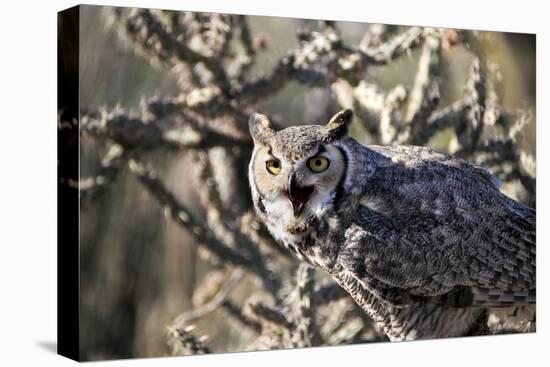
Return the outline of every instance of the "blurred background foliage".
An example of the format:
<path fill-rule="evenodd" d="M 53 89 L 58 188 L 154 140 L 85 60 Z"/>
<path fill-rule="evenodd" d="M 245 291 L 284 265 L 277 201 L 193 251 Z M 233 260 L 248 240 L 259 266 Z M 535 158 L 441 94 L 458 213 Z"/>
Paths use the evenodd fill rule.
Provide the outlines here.
<path fill-rule="evenodd" d="M 129 168 L 123 165 L 113 182 L 95 199 L 82 207 L 80 220 L 81 290 L 80 316 L 81 324 L 81 358 L 86 359 L 145 357 L 179 353 L 167 330 L 181 312 L 202 306 L 221 289 L 230 272 L 203 255 L 195 237 L 169 217 L 156 199 L 137 181 Z M 113 110 L 118 104 L 129 111 L 139 111 L 152 96 L 175 98 L 181 93 L 183 80 L 178 78 L 178 72 L 138 52 L 124 37 L 110 7 L 82 6 L 80 21 L 80 105 L 82 111 Z M 524 150 L 535 156 L 535 35 L 480 32 L 478 51 L 482 59 L 499 65 L 492 75 L 499 101 L 505 110 L 519 114 L 529 111 L 530 119 L 522 128 L 518 142 Z M 279 92 L 256 101 L 255 110 L 270 115 L 282 125 L 310 122 L 324 123 L 331 114 L 342 107 L 331 83 L 313 86 L 290 80 Z M 255 61 L 246 77 L 250 80 L 269 74 L 287 52 L 300 46 L 297 34 L 301 28 L 319 28 L 319 21 L 257 16 L 246 16 L 256 51 Z M 166 188 L 196 216 L 207 222 L 207 214 L 190 175 L 196 162 L 189 150 L 149 150 L 140 157 L 155 167 Z M 200 341 L 212 351 L 221 352 L 269 348 L 258 344 L 258 330 L 253 327 L 243 327 L 240 321 L 228 316 L 228 308 L 221 307 L 194 321 L 188 330 L 202 337 Z M 462 98 L 474 56 L 463 42 L 442 50 L 440 105 L 447 106 Z M 413 89 L 421 48 L 416 48 L 386 65 L 370 66 L 363 76 L 364 80 L 377 84 L 386 94 L 399 84 L 409 90 Z M 108 147 L 101 141 L 83 135 L 81 142 L 81 177 L 94 176 L 100 168 Z M 336 302 L 338 310 L 351 320 L 360 320 L 360 330 L 350 338 L 337 339 L 333 334 L 332 344 L 386 340 L 379 330 L 351 311 L 354 305 L 345 299 Z M 231 293 L 231 301 L 240 308 L 261 288 L 254 276 L 242 275 Z M 359 45 L 372 24 L 339 21 L 334 24 L 345 44 Z M 450 128 L 438 133 L 429 144 L 446 151 L 453 134 Z M 361 124 L 353 124 L 352 134 L 363 143 L 375 143 Z M 286 259 L 280 269 L 291 279 L 297 262 Z M 396 35 L 409 27 L 391 26 L 387 29 Z M 520 191 L 511 188 L 508 194 L 524 200 Z M 246 202 L 248 196 L 228 198 Z M 326 281 L 321 274 L 316 274 L 319 283 Z M 244 169 L 235 174 L 245 177 Z"/>

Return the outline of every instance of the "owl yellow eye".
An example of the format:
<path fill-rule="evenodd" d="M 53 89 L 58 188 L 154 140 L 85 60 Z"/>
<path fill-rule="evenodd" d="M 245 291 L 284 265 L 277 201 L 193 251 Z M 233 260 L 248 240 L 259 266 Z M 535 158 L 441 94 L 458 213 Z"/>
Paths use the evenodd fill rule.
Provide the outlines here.
<path fill-rule="evenodd" d="M 266 168 L 269 173 L 273 175 L 276 175 L 280 173 L 281 169 L 281 164 L 279 160 L 277 160 L 273 159 L 266 162 Z"/>
<path fill-rule="evenodd" d="M 318 173 L 322 172 L 328 169 L 329 165 L 329 160 L 326 158 L 322 156 L 316 156 L 311 158 L 310 158 L 307 163 L 309 168 L 313 171 L 313 172 Z"/>

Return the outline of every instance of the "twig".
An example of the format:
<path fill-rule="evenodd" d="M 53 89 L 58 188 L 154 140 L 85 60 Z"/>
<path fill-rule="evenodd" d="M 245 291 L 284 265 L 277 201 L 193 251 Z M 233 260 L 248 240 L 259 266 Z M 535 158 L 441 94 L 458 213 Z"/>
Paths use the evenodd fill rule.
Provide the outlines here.
<path fill-rule="evenodd" d="M 179 329 L 191 321 L 201 318 L 220 308 L 226 300 L 230 293 L 242 278 L 243 278 L 244 274 L 242 270 L 236 268 L 232 273 L 217 294 L 208 302 L 202 306 L 182 313 L 176 317 L 171 328 Z"/>
<path fill-rule="evenodd" d="M 160 22 L 156 20 L 149 10 L 144 9 L 140 9 L 139 14 L 143 21 L 142 26 L 149 32 L 147 37 L 155 36 L 161 47 L 167 52 L 173 52 L 178 59 L 183 62 L 192 64 L 199 63 L 203 63 L 212 74 L 223 91 L 228 91 L 230 86 L 228 78 L 224 69 L 219 61 L 216 57 L 207 57 L 200 53 L 193 50 L 184 43 L 176 41 L 165 29 Z"/>
<path fill-rule="evenodd" d="M 290 321 L 287 318 L 282 312 L 266 305 L 262 303 L 254 303 L 250 304 L 250 308 L 254 315 L 264 320 L 285 328 L 290 330 L 294 330 L 294 324 Z"/>
<path fill-rule="evenodd" d="M 303 84 L 307 84 L 313 86 L 325 86 L 327 82 L 326 74 L 319 70 L 305 68 L 301 70 L 297 69 L 294 65 L 296 56 L 291 54 L 281 59 L 270 75 L 262 77 L 247 83 L 242 84 L 233 88 L 231 94 L 233 98 L 242 102 L 253 103 L 259 100 L 273 95 L 278 92 L 291 80 L 295 80 Z"/>
<path fill-rule="evenodd" d="M 465 113 L 463 121 L 455 126 L 455 130 L 458 144 L 457 151 L 460 151 L 460 155 L 466 157 L 470 156 L 475 150 L 480 138 L 484 120 L 486 91 L 485 84 L 485 74 L 480 62 L 479 58 L 475 58 L 471 66 L 470 76 L 467 82 L 466 89 L 465 98 L 468 102 L 465 109 Z"/>
<path fill-rule="evenodd" d="M 265 266 L 268 262 L 269 258 L 262 253 L 260 247 L 250 237 L 246 237 L 243 233 L 235 228 L 239 225 L 235 222 L 233 226 L 228 225 L 227 220 L 232 217 L 231 213 L 223 208 L 227 207 L 222 202 L 219 191 L 216 188 L 212 170 L 212 166 L 206 153 L 195 153 L 195 164 L 197 175 L 198 190 L 202 205 L 207 212 L 207 220 L 209 225 L 217 239 L 236 252 L 245 253 L 251 258 L 253 264 L 262 264 L 257 270 L 264 280 L 270 284 L 270 289 L 276 297 L 280 286 L 278 279 Z"/>
<path fill-rule="evenodd" d="M 266 266 L 266 262 L 261 260 L 257 251 L 236 251 L 227 245 L 217 240 L 210 230 L 202 225 L 164 186 L 154 172 L 135 160 L 129 160 L 129 166 L 130 170 L 138 179 L 169 213 L 176 221 L 180 225 L 189 230 L 193 233 L 199 244 L 203 245 L 208 250 L 224 261 L 243 267 L 255 273 L 262 281 L 265 286 L 276 296 L 280 287 L 279 281 L 274 275 Z"/>
<path fill-rule="evenodd" d="M 436 133 L 448 128 L 456 125 L 464 118 L 465 110 L 468 101 L 462 99 L 446 107 L 440 109 L 432 113 L 428 120 L 425 128 L 414 135 L 412 135 L 411 144 L 416 145 L 425 145 Z"/>
<path fill-rule="evenodd" d="M 190 213 L 164 186 L 160 181 L 154 172 L 148 169 L 142 164 L 135 160 L 129 160 L 129 166 L 130 170 L 153 196 L 157 199 L 161 206 L 167 209 L 176 222 L 194 234 L 200 244 L 204 245 L 205 247 L 220 258 L 235 265 L 247 268 L 258 270 L 256 267 L 251 267 L 251 259 L 244 255 L 238 254 L 215 239 L 211 233 Z"/>
<path fill-rule="evenodd" d="M 106 137 L 121 145 L 126 150 L 132 150 L 136 149 L 147 150 L 163 147 L 170 149 L 203 149 L 218 146 L 225 146 L 229 147 L 240 146 L 249 147 L 251 143 L 249 140 L 241 140 L 233 138 L 227 134 L 219 133 L 206 128 L 202 129 L 192 127 L 190 123 L 180 127 L 162 128 L 157 124 L 133 116 L 119 109 L 109 112 L 103 111 L 97 119 L 91 115 L 86 115 L 81 117 L 81 133 L 91 135 L 95 137 Z"/>
<path fill-rule="evenodd" d="M 380 112 L 379 135 L 380 140 L 382 144 L 391 144 L 397 136 L 400 120 L 396 116 L 396 114 L 407 97 L 407 91 L 403 86 L 399 85 L 389 91 L 385 98 L 383 107 Z"/>
<path fill-rule="evenodd" d="M 92 177 L 82 178 L 79 181 L 78 185 L 81 203 L 85 204 L 96 198 L 105 188 L 115 180 L 125 159 L 125 151 L 121 146 L 115 143 L 110 146 L 107 153 L 101 162 L 101 166 L 98 173 Z"/>
<path fill-rule="evenodd" d="M 358 48 L 363 51 L 369 49 L 373 49 L 383 43 L 386 38 L 397 30 L 398 26 L 393 25 L 377 24 L 369 24 L 365 33 L 360 43 Z"/>
<path fill-rule="evenodd" d="M 364 329 L 364 324 L 359 318 L 355 318 L 348 322 L 342 322 L 339 327 L 335 329 L 326 342 L 330 345 L 338 345 L 353 343 Z"/>
<path fill-rule="evenodd" d="M 378 65 L 385 65 L 410 51 L 420 45 L 423 41 L 424 35 L 422 28 L 418 27 L 411 27 L 406 31 L 394 37 L 390 40 L 374 48 L 370 48 L 360 51 L 362 56 L 367 64 Z"/>
<path fill-rule="evenodd" d="M 296 273 L 297 312 L 295 320 L 295 327 L 293 331 L 293 343 L 298 347 L 305 347 L 309 346 L 320 345 L 321 339 L 320 333 L 316 321 L 316 310 L 315 305 L 312 300 L 314 285 L 314 270 L 309 264 L 301 263 Z"/>
<path fill-rule="evenodd" d="M 404 131 L 397 136 L 394 143 L 401 144 L 411 141 L 413 137 L 426 128 L 428 119 L 432 113 L 438 106 L 440 94 L 441 64 L 441 41 L 439 35 L 434 31 L 429 32 L 425 31 L 428 35 L 426 37 L 419 60 L 414 85 L 409 97 L 409 101 L 405 118 L 405 123 Z"/>
<path fill-rule="evenodd" d="M 206 354 L 211 353 L 210 349 L 204 345 L 204 341 L 208 338 L 204 335 L 198 338 L 192 333 L 194 327 L 186 327 L 188 328 L 168 329 L 171 335 L 175 339 L 174 348 L 174 354 Z"/>
<path fill-rule="evenodd" d="M 441 58 L 440 53 L 441 42 L 438 35 L 434 34 L 430 34 L 425 40 L 419 60 L 415 79 L 413 87 L 409 97 L 409 101 L 405 118 L 406 123 L 410 124 L 414 122 L 421 122 L 421 119 L 413 120 L 421 109 L 429 95 L 428 91 L 434 93 L 438 93 L 438 87 L 440 80 L 440 62 Z M 429 113 L 427 113 L 425 117 L 429 117 Z"/>
<path fill-rule="evenodd" d="M 261 325 L 257 322 L 244 315 L 240 307 L 239 307 L 230 301 L 229 300 L 225 300 L 222 305 L 222 306 L 226 311 L 243 325 L 251 328 L 254 332 L 259 333 L 261 332 Z"/>
<path fill-rule="evenodd" d="M 243 51 L 238 53 L 235 57 L 235 60 L 231 66 L 233 70 L 230 74 L 231 76 L 241 83 L 244 81 L 247 74 L 254 64 L 256 53 L 253 43 L 248 22 L 247 17 L 243 15 L 238 15 L 237 22 L 239 29 L 239 38 L 243 47 Z"/>

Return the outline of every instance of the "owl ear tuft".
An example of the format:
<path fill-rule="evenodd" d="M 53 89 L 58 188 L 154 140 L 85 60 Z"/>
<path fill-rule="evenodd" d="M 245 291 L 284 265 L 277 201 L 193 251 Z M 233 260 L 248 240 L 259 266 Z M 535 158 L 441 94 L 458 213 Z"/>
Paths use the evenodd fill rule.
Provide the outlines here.
<path fill-rule="evenodd" d="M 275 134 L 275 131 L 271 128 L 271 124 L 267 116 L 259 113 L 255 113 L 250 116 L 248 121 L 249 131 L 255 143 L 257 142 L 261 143 L 266 144 L 269 139 Z"/>
<path fill-rule="evenodd" d="M 345 109 L 335 114 L 330 120 L 325 127 L 328 137 L 327 135 L 328 140 L 338 139 L 346 135 L 348 131 L 348 126 L 351 122 L 353 118 L 353 111 L 350 109 Z"/>

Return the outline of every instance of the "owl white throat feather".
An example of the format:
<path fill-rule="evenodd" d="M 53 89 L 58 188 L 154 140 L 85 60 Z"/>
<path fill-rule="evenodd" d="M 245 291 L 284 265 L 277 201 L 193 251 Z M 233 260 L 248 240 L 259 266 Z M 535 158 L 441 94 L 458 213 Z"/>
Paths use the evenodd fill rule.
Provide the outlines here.
<path fill-rule="evenodd" d="M 363 146 L 346 134 L 353 117 L 352 110 L 343 110 L 333 116 L 326 125 L 301 125 L 274 131 L 266 115 L 254 114 L 249 118 L 249 129 L 254 142 L 254 148 L 249 167 L 249 178 L 254 206 L 258 215 L 275 239 L 299 258 L 329 273 L 384 330 L 391 340 L 413 339 L 469 335 L 484 332 L 490 308 L 528 305 L 535 303 L 535 211 L 500 193 L 498 180 L 482 168 L 425 147 L 401 146 Z"/>

